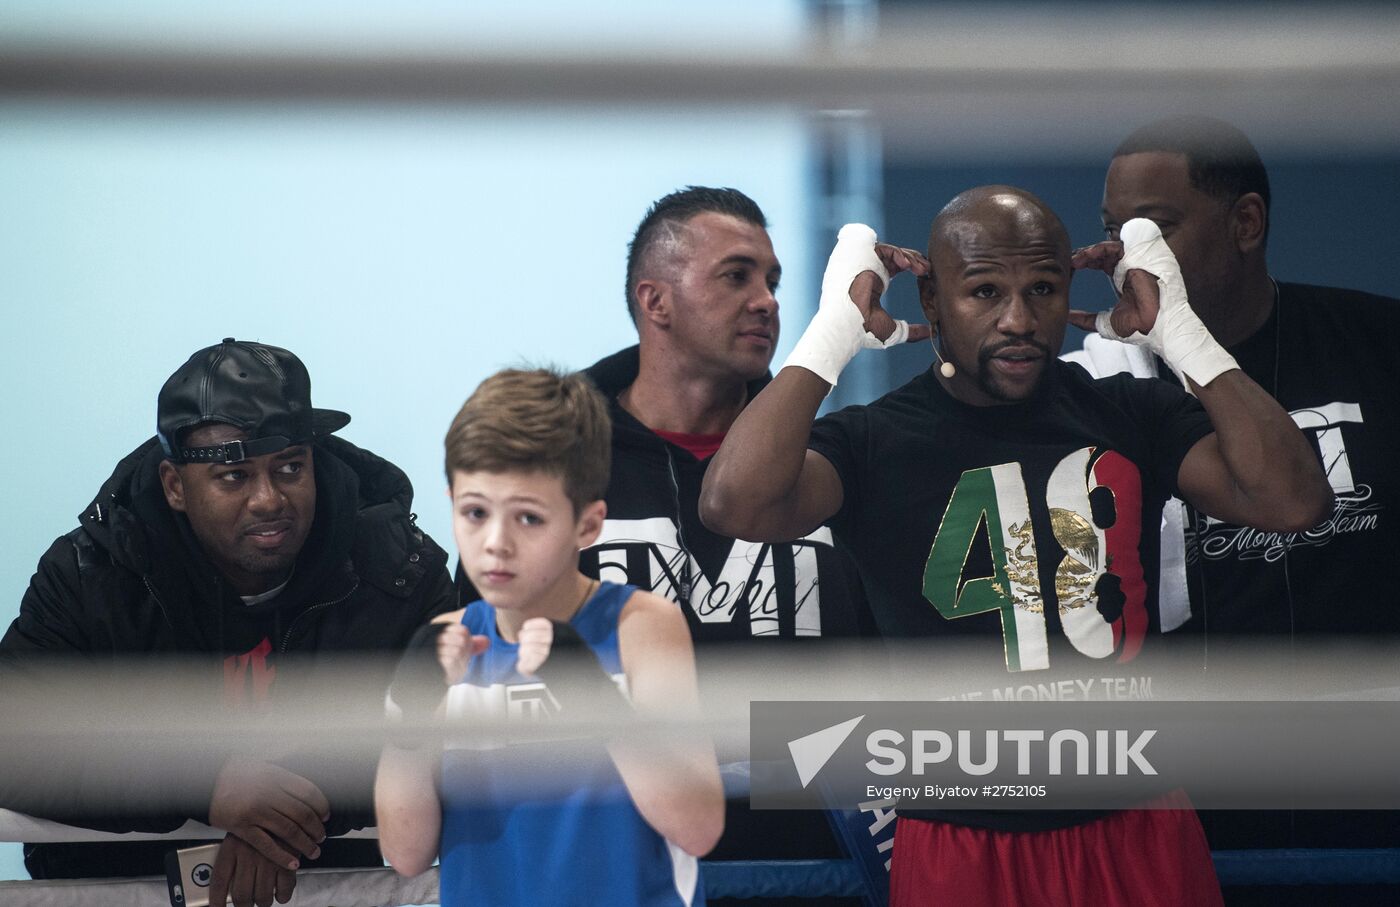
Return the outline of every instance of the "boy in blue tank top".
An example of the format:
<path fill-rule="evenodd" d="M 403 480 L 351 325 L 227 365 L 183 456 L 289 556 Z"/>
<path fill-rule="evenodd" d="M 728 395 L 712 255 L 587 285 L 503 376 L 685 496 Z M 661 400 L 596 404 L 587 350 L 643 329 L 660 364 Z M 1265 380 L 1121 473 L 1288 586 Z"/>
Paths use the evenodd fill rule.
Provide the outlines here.
<path fill-rule="evenodd" d="M 578 551 L 596 540 L 605 518 L 611 432 L 606 402 L 583 376 L 508 369 L 485 380 L 457 414 L 446 437 L 446 465 L 455 537 L 464 569 L 483 598 L 449 615 L 422 637 L 417 685 L 396 678 L 390 706 L 428 708 L 452 716 L 545 720 L 582 707 L 588 698 L 659 719 L 689 718 L 698 713 L 693 651 L 685 620 L 674 604 L 651 593 L 587 578 L 578 571 Z M 723 795 L 713 748 L 700 739 L 640 740 L 619 734 L 599 740 L 518 745 L 466 732 L 466 739 L 412 749 L 389 744 L 381 759 L 374 800 L 384 857 L 403 875 L 421 874 L 440 856 L 442 904 L 538 905 L 543 904 L 690 905 L 705 903 L 697 858 L 712 849 L 723 827 Z M 537 770 L 551 758 L 569 767 L 563 776 L 542 777 Z M 425 690 L 422 659 L 435 658 Z"/>

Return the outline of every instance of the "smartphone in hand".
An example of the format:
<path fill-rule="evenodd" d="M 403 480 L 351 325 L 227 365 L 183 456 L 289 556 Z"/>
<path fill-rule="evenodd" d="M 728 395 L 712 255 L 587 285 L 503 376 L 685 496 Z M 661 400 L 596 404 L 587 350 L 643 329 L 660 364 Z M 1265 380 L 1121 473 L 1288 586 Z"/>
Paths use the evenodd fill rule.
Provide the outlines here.
<path fill-rule="evenodd" d="M 165 863 L 166 875 L 171 907 L 209 907 L 209 888 L 212 878 L 214 861 L 220 845 L 211 844 L 167 852 Z"/>

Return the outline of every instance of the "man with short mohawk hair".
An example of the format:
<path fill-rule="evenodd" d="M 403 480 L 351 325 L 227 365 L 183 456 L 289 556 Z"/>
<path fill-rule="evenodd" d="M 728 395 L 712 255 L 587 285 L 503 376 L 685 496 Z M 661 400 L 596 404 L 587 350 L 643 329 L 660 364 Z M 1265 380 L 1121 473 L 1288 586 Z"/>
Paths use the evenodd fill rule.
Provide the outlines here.
<path fill-rule="evenodd" d="M 824 639 L 872 634 L 865 597 L 848 558 L 834 547 L 829 529 L 821 527 L 768 544 L 752 544 L 708 529 L 699 519 L 697 499 L 713 455 L 736 418 L 770 380 L 769 367 L 779 336 L 778 289 L 783 270 L 770 240 L 764 213 L 750 197 L 733 188 L 690 186 L 656 200 L 640 223 L 629 246 L 625 299 L 640 342 L 594 364 L 585 372 L 608 398 L 613 424 L 613 469 L 606 497 L 608 516 L 598 541 L 582 553 L 583 571 L 600 578 L 635 584 L 678 602 L 695 640 L 702 695 L 705 689 L 707 642 L 742 642 L 756 657 L 765 645 L 818 644 Z M 724 836 L 710 859 L 789 859 L 840 856 L 825 819 L 821 815 L 750 811 L 747 801 L 729 800 Z"/>
<path fill-rule="evenodd" d="M 801 539 L 755 546 L 710 531 L 700 522 L 696 508 L 701 483 L 710 459 L 736 417 L 769 380 L 768 368 L 779 337 L 778 287 L 783 272 L 768 235 L 766 217 L 755 201 L 736 189 L 691 186 L 667 195 L 651 206 L 629 245 L 626 288 L 628 309 L 640 342 L 596 363 L 585 371 L 610 401 L 614 423 L 612 480 L 607 494 L 609 517 L 599 541 L 584 553 L 584 571 L 626 579 L 679 602 L 698 643 L 729 640 L 856 635 L 862 631 L 863 601 L 848 564 L 832 546 L 829 532 L 821 527 Z"/>

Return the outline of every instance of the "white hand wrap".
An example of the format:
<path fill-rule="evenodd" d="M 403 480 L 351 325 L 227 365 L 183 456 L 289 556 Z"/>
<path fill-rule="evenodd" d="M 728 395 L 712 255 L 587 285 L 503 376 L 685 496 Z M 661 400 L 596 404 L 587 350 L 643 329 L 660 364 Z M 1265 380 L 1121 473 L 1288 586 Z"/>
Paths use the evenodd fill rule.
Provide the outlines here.
<path fill-rule="evenodd" d="M 847 224 L 841 229 L 824 273 L 818 311 L 781 367 L 798 366 L 808 369 L 834 387 L 842 370 L 861 348 L 887 348 L 905 342 L 908 336 L 908 322 L 895 320 L 895 331 L 883 342 L 864 329 L 864 318 L 850 296 L 851 283 L 864 271 L 873 271 L 882 282 L 882 293 L 889 283 L 889 275 L 875 251 L 876 233 L 865 224 Z"/>
<path fill-rule="evenodd" d="M 1152 330 L 1146 335 L 1136 332 L 1127 337 L 1119 336 L 1111 325 L 1110 312 L 1100 312 L 1095 322 L 1100 336 L 1137 345 L 1145 345 L 1165 361 L 1189 390 L 1186 376 L 1203 388 L 1225 371 L 1238 368 L 1234 359 L 1212 336 L 1189 305 L 1187 294 L 1177 261 L 1154 222 L 1139 217 L 1124 223 L 1120 233 L 1125 251 L 1112 276 L 1115 287 L 1121 294 L 1129 270 L 1138 269 L 1156 276 L 1160 295 L 1159 310 Z"/>

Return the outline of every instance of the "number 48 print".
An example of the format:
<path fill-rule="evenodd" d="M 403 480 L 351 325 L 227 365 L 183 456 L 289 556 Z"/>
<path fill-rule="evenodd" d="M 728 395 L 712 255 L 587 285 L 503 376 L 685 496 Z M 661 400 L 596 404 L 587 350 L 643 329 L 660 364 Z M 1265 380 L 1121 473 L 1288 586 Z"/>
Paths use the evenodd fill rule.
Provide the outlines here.
<path fill-rule="evenodd" d="M 1061 629 L 1075 649 L 1090 658 L 1128 661 L 1138 654 L 1147 630 L 1146 589 L 1139 552 L 1142 498 L 1140 473 L 1133 463 L 1113 450 L 1094 457 L 1095 447 L 1084 447 L 1065 456 L 1054 469 L 1045 492 L 1051 533 L 1065 552 L 1054 573 L 1054 589 Z M 929 554 L 923 581 L 923 595 L 945 618 L 954 619 L 990 612 L 1000 613 L 1007 666 L 1011 672 L 1049 668 L 1048 635 L 1034 524 L 1020 463 L 1010 463 L 965 471 L 954 489 Z M 991 552 L 993 574 L 964 580 L 965 566 L 981 533 Z M 1099 498 L 1100 507 L 1093 507 L 1091 497 Z"/>

